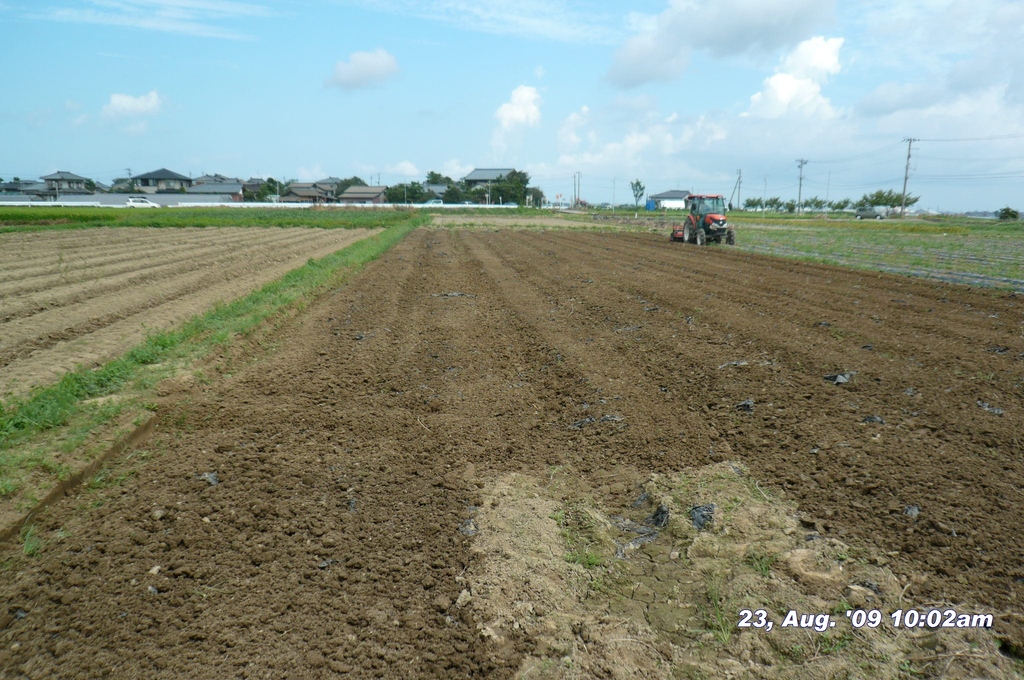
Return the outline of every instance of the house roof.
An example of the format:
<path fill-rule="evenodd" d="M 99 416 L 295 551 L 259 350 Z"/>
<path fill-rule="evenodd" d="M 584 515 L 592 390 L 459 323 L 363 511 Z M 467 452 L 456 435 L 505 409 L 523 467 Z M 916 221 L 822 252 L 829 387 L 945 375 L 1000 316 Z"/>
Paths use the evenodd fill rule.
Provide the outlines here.
<path fill-rule="evenodd" d="M 351 186 L 343 192 L 340 198 L 345 199 L 359 198 L 366 199 L 375 198 L 388 189 L 384 186 Z"/>
<path fill-rule="evenodd" d="M 60 171 L 40 178 L 43 180 L 64 180 L 83 181 L 87 181 L 88 178 L 82 177 L 70 172 L 64 171 Z"/>
<path fill-rule="evenodd" d="M 186 193 L 193 194 L 238 194 L 242 192 L 243 183 L 237 182 L 230 182 L 208 181 L 199 185 L 195 185 L 186 189 Z"/>
<path fill-rule="evenodd" d="M 440 184 L 428 183 L 424 182 L 422 186 L 426 192 L 433 192 L 439 196 L 445 193 L 448 188 L 448 184 Z"/>
<path fill-rule="evenodd" d="M 464 181 L 496 181 L 502 177 L 514 172 L 514 168 L 495 169 L 481 168 L 474 170 L 463 178 Z"/>
<path fill-rule="evenodd" d="M 192 181 L 189 177 L 176 173 L 165 168 L 163 168 L 136 176 L 132 178 L 136 180 L 141 179 L 165 180 L 172 179 L 177 180 Z"/>
<path fill-rule="evenodd" d="M 649 195 L 648 199 L 661 200 L 678 200 L 685 199 L 690 196 L 690 192 L 686 190 L 671 190 L 657 194 Z"/>
<path fill-rule="evenodd" d="M 192 180 L 194 184 L 205 183 L 241 183 L 242 179 L 229 177 L 217 173 L 213 174 L 205 174 Z"/>
<path fill-rule="evenodd" d="M 316 184 L 321 185 L 333 185 L 335 186 L 343 181 L 342 179 L 335 177 L 330 177 L 316 181 Z"/>

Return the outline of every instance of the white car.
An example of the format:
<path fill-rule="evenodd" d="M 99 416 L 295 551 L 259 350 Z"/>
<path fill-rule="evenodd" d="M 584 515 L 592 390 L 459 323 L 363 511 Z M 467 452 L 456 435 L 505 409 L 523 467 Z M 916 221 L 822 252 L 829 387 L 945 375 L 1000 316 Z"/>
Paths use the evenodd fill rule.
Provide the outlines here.
<path fill-rule="evenodd" d="M 427 201 L 422 205 L 429 206 L 437 206 L 444 205 L 443 199 L 435 198 Z"/>
<path fill-rule="evenodd" d="M 125 203 L 125 207 L 132 208 L 158 208 L 162 206 L 149 200 L 143 197 L 129 197 Z"/>

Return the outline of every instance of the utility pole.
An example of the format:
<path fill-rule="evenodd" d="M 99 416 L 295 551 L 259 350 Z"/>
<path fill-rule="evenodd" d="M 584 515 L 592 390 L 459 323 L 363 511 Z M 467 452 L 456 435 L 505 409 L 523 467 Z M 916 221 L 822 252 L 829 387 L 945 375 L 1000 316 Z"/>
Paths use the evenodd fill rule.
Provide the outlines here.
<path fill-rule="evenodd" d="M 797 161 L 799 169 L 799 180 L 798 191 L 797 212 L 798 214 L 802 212 L 802 182 L 803 178 L 802 169 L 809 161 L 805 159 L 798 159 Z"/>
<path fill-rule="evenodd" d="M 912 143 L 920 140 L 913 138 L 906 138 L 905 140 L 908 144 L 907 159 L 906 163 L 901 204 L 901 210 L 900 214 L 901 218 L 904 217 L 907 192 L 907 185 L 909 177 L 909 172 L 911 156 L 911 151 Z"/>
<path fill-rule="evenodd" d="M 615 202 L 615 191 L 616 179 L 617 178 L 613 177 L 613 192 L 612 199 L 613 197 L 612 206 L 612 210 L 614 214 Z"/>
<path fill-rule="evenodd" d="M 737 189 L 737 200 L 736 207 L 742 206 L 741 189 L 742 191 L 742 169 L 738 170 Z"/>
<path fill-rule="evenodd" d="M 767 188 L 767 174 L 764 178 L 764 186 L 762 202 L 762 220 L 765 216 L 766 205 L 765 204 L 766 200 Z"/>

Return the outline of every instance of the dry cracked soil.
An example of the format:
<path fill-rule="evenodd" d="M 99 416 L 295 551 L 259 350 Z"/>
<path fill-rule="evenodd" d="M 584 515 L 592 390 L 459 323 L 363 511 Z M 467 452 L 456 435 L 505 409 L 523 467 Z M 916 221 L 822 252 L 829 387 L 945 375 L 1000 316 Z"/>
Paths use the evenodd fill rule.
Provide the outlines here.
<path fill-rule="evenodd" d="M 510 474 L 551 481 L 568 470 L 609 509 L 628 507 L 641 482 L 726 463 L 793 505 L 800 540 L 847 545 L 868 563 L 890 569 L 898 596 L 991 613 L 1005 648 L 1024 648 L 1024 538 L 1022 534 L 1024 363 L 1021 298 L 1012 294 L 795 262 L 721 248 L 684 246 L 652 234 L 420 229 L 342 288 L 329 293 L 277 332 L 275 348 L 234 375 L 168 395 L 155 433 L 140 449 L 117 460 L 111 473 L 34 518 L 38 553 L 24 557 L 21 544 L 5 546 L 0 593 L 0 675 L 7 677 L 511 677 L 548 650 L 537 628 L 514 621 L 500 631 L 483 608 L 465 605 L 492 552 L 475 549 L 502 510 Z M 545 501 L 531 491 L 518 504 L 539 515 L 557 511 L 561 498 Z M 538 625 L 554 614 L 537 605 L 529 616 Z M 619 473 L 629 484 L 608 484 Z"/>

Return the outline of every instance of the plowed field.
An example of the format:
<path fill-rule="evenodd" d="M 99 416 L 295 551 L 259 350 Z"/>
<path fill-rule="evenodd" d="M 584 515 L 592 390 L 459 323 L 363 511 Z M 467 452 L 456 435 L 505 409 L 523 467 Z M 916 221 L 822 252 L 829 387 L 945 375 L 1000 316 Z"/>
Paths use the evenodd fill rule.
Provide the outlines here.
<path fill-rule="evenodd" d="M 370 230 L 254 229 L 250 228 L 186 229 L 102 229 L 0 234 L 0 394 L 22 394 L 36 384 L 46 384 L 80 364 L 90 366 L 115 357 L 137 343 L 150 331 L 168 328 L 212 307 L 215 302 L 235 299 L 313 258 L 323 257 L 375 232 Z"/>
<path fill-rule="evenodd" d="M 993 613 L 1002 639 L 1024 646 L 1024 545 L 1020 509 L 1024 494 L 1024 342 L 1021 297 L 926 281 L 798 263 L 728 249 L 670 244 L 662 235 L 553 232 L 420 230 L 280 332 L 279 349 L 247 370 L 168 405 L 147 451 L 151 458 L 120 485 L 78 494 L 38 517 L 39 555 L 16 559 L 0 581 L 0 599 L 6 604 L 0 672 L 16 677 L 331 677 L 510 677 L 537 645 L 529 627 L 491 630 L 476 609 L 455 604 L 474 565 L 472 515 L 485 487 L 514 470 L 545 478 L 568 466 L 597 488 L 610 469 L 665 474 L 726 459 L 744 462 L 752 477 L 796 503 L 806 527 L 855 547 L 870 561 L 887 564 L 916 602 L 949 602 Z"/>

